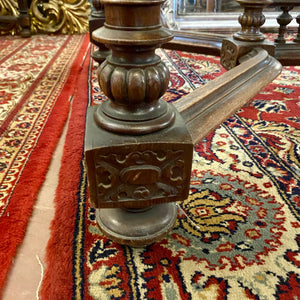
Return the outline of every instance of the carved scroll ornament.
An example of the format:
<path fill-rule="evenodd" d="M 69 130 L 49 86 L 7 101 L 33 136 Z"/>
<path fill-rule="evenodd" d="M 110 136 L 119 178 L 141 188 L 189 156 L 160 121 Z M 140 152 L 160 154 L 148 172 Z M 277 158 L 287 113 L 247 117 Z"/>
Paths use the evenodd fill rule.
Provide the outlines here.
<path fill-rule="evenodd" d="M 0 15 L 10 15 L 17 16 L 18 14 L 17 6 L 18 8 L 17 0 L 0 0 Z"/>
<path fill-rule="evenodd" d="M 18 5 L 17 0 L 0 0 L 0 16 L 14 16 L 14 17 L 18 16 L 19 12 L 18 11 Z M 6 34 L 8 33 L 15 34 L 17 31 L 16 23 L 12 23 L 10 24 L 6 23 L 2 24 L 0 21 L 0 34 Z"/>
<path fill-rule="evenodd" d="M 51 33 L 74 34 L 87 32 L 89 27 L 88 20 L 88 16 L 90 12 L 90 4 L 88 0 L 32 0 L 29 11 L 31 18 L 31 33 Z M 18 0 L 0 0 L 0 16 L 19 16 L 18 5 Z M 15 28 L 6 28 L 5 33 L 15 34 L 18 30 Z M 1 33 L 4 33 L 4 31 L 0 28 Z"/>
<path fill-rule="evenodd" d="M 52 33 L 60 33 L 67 34 L 82 33 L 88 31 L 88 16 L 90 12 L 90 5 L 88 0 L 51 0 L 47 1 L 41 0 L 33 0 L 31 5 L 30 12 L 32 19 L 32 32 L 35 33 L 41 32 Z"/>

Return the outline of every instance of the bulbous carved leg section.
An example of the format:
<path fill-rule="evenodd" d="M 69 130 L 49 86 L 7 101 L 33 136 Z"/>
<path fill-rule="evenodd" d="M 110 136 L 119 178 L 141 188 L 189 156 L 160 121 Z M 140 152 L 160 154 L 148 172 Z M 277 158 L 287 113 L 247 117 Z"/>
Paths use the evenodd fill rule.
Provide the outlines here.
<path fill-rule="evenodd" d="M 289 11 L 294 7 L 289 7 L 289 6 L 287 7 L 280 7 L 283 12 L 282 13 L 282 14 L 277 17 L 277 21 L 280 26 L 279 29 L 278 36 L 275 40 L 275 42 L 281 44 L 285 44 L 286 42 L 285 37 L 286 29 L 287 25 L 291 22 L 293 18 L 292 17 L 289 13 Z"/>
<path fill-rule="evenodd" d="M 266 0 L 236 0 L 244 9 L 244 13 L 239 16 L 239 22 L 241 25 L 241 30 L 234 34 L 234 38 L 238 40 L 250 42 L 250 41 L 257 42 L 262 41 L 265 39 L 264 35 L 260 32 L 260 28 L 265 22 L 265 17 L 262 12 L 264 7 L 272 3 L 272 1 Z"/>
<path fill-rule="evenodd" d="M 165 93 L 168 86 L 170 74 L 168 69 L 158 56 L 155 56 L 154 62 L 145 66 L 115 65 L 109 57 L 99 68 L 98 73 L 98 79 L 102 90 L 111 100 L 106 102 L 96 111 L 95 119 L 98 125 L 108 130 L 125 134 L 137 134 L 148 133 L 165 128 L 173 123 L 175 115 L 173 108 L 159 98 Z"/>
<path fill-rule="evenodd" d="M 264 15 L 255 13 L 251 12 L 253 13 L 244 14 L 239 16 L 239 22 L 242 26 L 242 30 L 234 34 L 234 36 L 236 39 L 248 41 L 261 41 L 265 39 L 264 35 L 260 32 L 260 27 L 265 23 L 265 19 Z"/>
<path fill-rule="evenodd" d="M 109 58 L 103 63 L 100 66 L 98 70 L 98 78 L 102 91 L 117 105 L 127 105 L 131 107 L 146 103 L 153 104 L 166 92 L 168 85 L 170 76 L 169 71 L 165 65 L 158 56 L 156 56 L 153 64 L 149 64 L 144 66 L 127 65 L 123 64 L 119 65 L 114 64 Z"/>

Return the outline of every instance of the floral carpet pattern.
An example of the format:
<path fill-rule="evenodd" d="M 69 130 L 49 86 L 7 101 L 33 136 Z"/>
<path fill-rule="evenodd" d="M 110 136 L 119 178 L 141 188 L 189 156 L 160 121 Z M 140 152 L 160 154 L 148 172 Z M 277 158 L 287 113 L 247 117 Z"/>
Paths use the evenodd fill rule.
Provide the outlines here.
<path fill-rule="evenodd" d="M 0 217 L 4 214 L 6 208 L 9 203 L 9 198 L 18 178 L 19 172 L 19 168 L 22 167 L 22 161 L 26 160 L 38 136 L 53 105 L 52 101 L 56 101 L 55 94 L 51 96 L 50 101 L 45 101 L 58 82 L 59 77 L 65 70 L 65 65 L 70 59 L 67 47 L 64 50 L 63 56 L 61 60 L 55 61 L 55 55 L 57 55 L 57 51 L 66 45 L 67 38 L 63 36 L 59 36 L 51 39 L 37 38 L 30 41 L 26 40 L 22 41 L 21 46 L 18 39 L 9 38 L 4 41 L 3 50 L 0 54 L 4 56 L 1 66 L 1 76 L 0 91 L 1 99 L 0 116 L 1 132 L 5 133 L 1 138 L 0 167 L 2 187 L 1 190 Z M 49 73 L 43 79 L 42 83 L 36 82 L 38 77 L 42 77 L 47 72 Z M 30 99 L 27 99 L 26 93 L 31 94 L 34 86 L 38 84 L 35 89 Z M 68 47 L 73 47 L 77 45 L 78 41 L 74 40 Z M 58 93 L 61 88 L 59 85 L 58 90 L 53 93 Z M 16 46 L 13 44 L 17 44 L 18 48 L 14 50 Z M 51 71 L 46 68 L 51 66 Z M 25 142 L 29 143 L 24 147 Z"/>
<path fill-rule="evenodd" d="M 75 60 L 79 57 L 82 60 L 82 52 L 86 52 L 88 43 L 84 42 L 88 37 L 83 35 L 73 36 L 37 36 L 26 39 L 9 36 L 1 37 L 0 50 L 0 266 L 0 291 L 18 245 L 22 242 L 28 220 L 30 216 L 39 189 L 47 172 L 51 157 L 68 115 L 70 100 L 74 91 L 73 81 L 80 69 L 80 61 Z"/>
<path fill-rule="evenodd" d="M 43 299 L 57 299 L 58 295 L 63 295 L 67 299 L 258 299 L 295 299 L 300 298 L 300 112 L 300 67 L 286 67 L 278 78 L 241 109 L 195 147 L 189 199 L 178 203 L 178 217 L 175 227 L 162 241 L 143 248 L 132 248 L 115 243 L 102 235 L 95 221 L 95 211 L 89 204 L 83 152 L 83 132 L 76 135 L 82 140 L 68 147 L 79 150 L 76 160 L 71 160 L 79 166 L 71 173 L 78 178 L 72 181 L 73 191 L 62 191 L 62 184 L 57 191 L 57 215 L 52 224 L 53 234 L 48 247 L 48 266 L 42 291 Z M 159 53 L 171 71 L 171 81 L 164 99 L 172 102 L 225 72 L 216 57 L 189 54 L 184 52 L 159 50 Z M 87 68 L 89 105 L 98 104 L 106 98 L 99 89 L 96 76 L 96 64 L 91 61 L 86 63 Z M 72 216 L 72 224 L 66 229 L 59 217 L 59 212 Z M 72 199 L 72 205 L 60 204 L 67 195 Z M 67 259 L 72 259 L 72 266 L 62 263 Z M 61 178 L 69 175 L 62 169 Z M 65 237 L 69 242 L 63 241 L 58 235 Z M 70 122 L 75 124 L 76 120 L 74 116 Z M 72 161 L 65 160 L 65 166 Z M 73 132 L 69 137 L 70 144 Z"/>

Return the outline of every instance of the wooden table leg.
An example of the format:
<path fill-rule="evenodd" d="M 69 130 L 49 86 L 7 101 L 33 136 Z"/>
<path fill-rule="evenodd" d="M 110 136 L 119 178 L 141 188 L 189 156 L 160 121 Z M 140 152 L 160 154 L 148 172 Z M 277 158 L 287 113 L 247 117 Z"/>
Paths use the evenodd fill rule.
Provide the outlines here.
<path fill-rule="evenodd" d="M 160 7 L 163 1 L 153 1 L 103 0 L 106 20 L 104 26 L 93 32 L 93 39 L 108 46 L 112 52 L 98 69 L 98 77 L 101 88 L 109 100 L 98 106 L 89 108 L 87 117 L 85 151 L 88 173 L 90 196 L 93 206 L 97 208 L 97 220 L 102 231 L 108 236 L 119 243 L 135 246 L 144 246 L 162 238 L 174 225 L 177 212 L 174 202 L 186 199 L 188 195 L 193 151 L 191 138 L 180 115 L 173 106 L 161 99 L 169 84 L 169 71 L 159 56 L 155 55 L 155 49 L 172 38 L 170 31 L 160 25 Z"/>
<path fill-rule="evenodd" d="M 19 14 L 18 21 L 19 23 L 21 28 L 21 32 L 20 33 L 22 37 L 27 37 L 31 36 L 31 20 L 29 12 L 30 2 L 27 0 L 18 0 L 19 11 L 20 15 Z"/>
<path fill-rule="evenodd" d="M 215 10 L 215 0 L 207 0 L 206 3 L 206 11 L 207 13 L 212 12 L 216 11 Z"/>
<path fill-rule="evenodd" d="M 89 26 L 90 38 L 91 42 L 97 46 L 98 48 L 92 55 L 93 59 L 99 63 L 102 63 L 111 52 L 103 43 L 100 43 L 93 39 L 93 37 L 92 33 L 97 29 L 103 26 L 105 22 L 105 16 L 104 7 L 100 0 L 92 0 L 92 4 L 95 10 L 93 10 L 89 16 Z"/>

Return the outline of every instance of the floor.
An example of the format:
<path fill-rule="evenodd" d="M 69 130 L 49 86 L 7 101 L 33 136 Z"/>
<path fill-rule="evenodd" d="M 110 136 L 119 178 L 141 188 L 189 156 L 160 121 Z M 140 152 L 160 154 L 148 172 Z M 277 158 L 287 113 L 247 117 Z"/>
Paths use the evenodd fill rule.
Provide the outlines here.
<path fill-rule="evenodd" d="M 33 213 L 28 225 L 26 234 L 22 244 L 18 250 L 18 251 L 9 274 L 7 283 L 3 291 L 2 300 L 30 300 L 39 299 L 38 291 L 39 291 L 44 269 L 44 260 L 45 250 L 50 234 L 49 226 L 54 216 L 54 208 L 53 201 L 58 180 L 58 175 L 67 127 L 66 125 L 65 128 L 52 159 L 52 160 L 46 179 L 40 192 L 36 203 L 34 207 Z"/>

